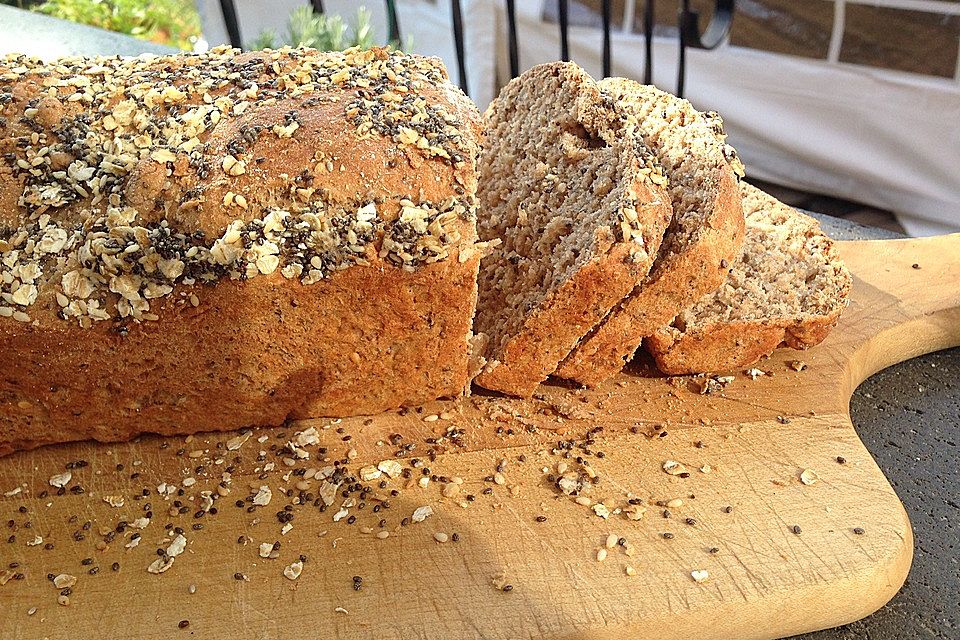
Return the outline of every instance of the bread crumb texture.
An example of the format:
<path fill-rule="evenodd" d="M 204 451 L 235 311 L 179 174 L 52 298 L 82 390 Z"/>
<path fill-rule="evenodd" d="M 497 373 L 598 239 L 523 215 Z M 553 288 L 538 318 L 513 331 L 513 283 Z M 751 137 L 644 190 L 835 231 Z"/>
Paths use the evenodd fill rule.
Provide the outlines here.
<path fill-rule="evenodd" d="M 507 84 L 485 114 L 485 144 L 480 163 L 480 199 L 483 212 L 477 226 L 482 241 L 503 240 L 482 263 L 475 330 L 488 336 L 487 367 L 476 379 L 480 386 L 516 395 L 529 395 L 593 326 L 647 274 L 658 251 L 671 215 L 663 169 L 636 131 L 637 121 L 599 90 L 595 81 L 573 63 L 538 65 Z"/>
<path fill-rule="evenodd" d="M 472 244 L 477 143 L 475 109 L 449 82 L 439 60 L 374 49 L 330 53 L 291 48 L 251 52 L 218 47 L 203 55 L 67 58 L 48 63 L 17 54 L 0 58 L 0 317 L 29 323 L 46 314 L 89 328 L 99 321 L 156 321 L 151 301 L 172 296 L 196 307 L 202 284 L 277 275 L 310 286 L 339 270 L 380 261 L 405 270 L 447 259 L 460 243 Z M 409 163 L 429 185 L 420 188 L 413 179 L 378 175 Z"/>

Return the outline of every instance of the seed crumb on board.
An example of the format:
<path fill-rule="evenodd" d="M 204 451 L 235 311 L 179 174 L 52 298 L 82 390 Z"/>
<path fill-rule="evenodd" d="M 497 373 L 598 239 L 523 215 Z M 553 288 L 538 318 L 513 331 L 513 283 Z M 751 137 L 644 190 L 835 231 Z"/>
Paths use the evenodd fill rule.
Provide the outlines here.
<path fill-rule="evenodd" d="M 686 473 L 686 468 L 683 464 L 673 460 L 667 460 L 662 463 L 662 470 L 670 475 L 677 476 L 683 473 Z"/>
<path fill-rule="evenodd" d="M 283 575 L 290 580 L 294 581 L 298 579 L 302 573 L 304 563 L 298 560 L 286 566 L 283 571 Z"/>

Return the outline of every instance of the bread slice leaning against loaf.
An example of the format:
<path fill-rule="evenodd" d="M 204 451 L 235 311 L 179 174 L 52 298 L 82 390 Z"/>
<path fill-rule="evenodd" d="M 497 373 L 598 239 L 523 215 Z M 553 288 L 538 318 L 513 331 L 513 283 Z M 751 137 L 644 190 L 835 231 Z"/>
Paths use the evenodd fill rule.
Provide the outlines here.
<path fill-rule="evenodd" d="M 746 237 L 740 256 L 731 263 L 726 282 L 716 291 L 705 296 L 679 315 L 672 323 L 650 336 L 644 343 L 662 370 L 670 375 L 735 370 L 749 365 L 783 345 L 796 349 L 805 349 L 820 343 L 836 324 L 846 305 L 853 278 L 839 257 L 834 243 L 821 231 L 817 222 L 749 184 L 741 183 L 746 219 Z"/>
<path fill-rule="evenodd" d="M 673 218 L 651 273 L 594 328 L 560 364 L 555 375 L 593 386 L 618 373 L 641 345 L 642 340 L 670 321 L 681 311 L 723 283 L 727 273 L 726 265 L 738 254 L 743 241 L 744 219 L 738 183 L 743 174 L 742 166 L 733 148 L 726 144 L 722 121 L 716 113 L 700 113 L 687 101 L 655 88 L 622 78 L 607 78 L 599 82 L 601 90 L 611 96 L 637 120 L 639 134 L 661 163 L 669 181 L 668 192 L 672 202 Z"/>
<path fill-rule="evenodd" d="M 291 417 L 369 414 L 463 392 L 471 379 L 470 344 L 479 260 L 475 226 L 476 158 L 479 152 L 480 113 L 450 82 L 439 60 L 377 50 L 327 53 L 304 49 L 247 52 L 217 48 L 207 54 L 137 58 L 67 59 L 48 64 L 18 55 L 0 59 L 0 454 L 46 443 L 84 439 L 123 440 L 145 431 L 167 434 L 278 424 Z"/>
<path fill-rule="evenodd" d="M 475 332 L 488 336 L 487 363 L 475 381 L 485 388 L 519 396 L 529 396 L 578 342 L 649 271 L 672 213 L 662 171 L 635 131 L 634 121 L 581 69 L 573 63 L 553 63 L 535 67 L 507 84 L 485 114 L 485 144 L 480 165 L 478 230 L 481 240 L 501 242 L 482 262 Z"/>

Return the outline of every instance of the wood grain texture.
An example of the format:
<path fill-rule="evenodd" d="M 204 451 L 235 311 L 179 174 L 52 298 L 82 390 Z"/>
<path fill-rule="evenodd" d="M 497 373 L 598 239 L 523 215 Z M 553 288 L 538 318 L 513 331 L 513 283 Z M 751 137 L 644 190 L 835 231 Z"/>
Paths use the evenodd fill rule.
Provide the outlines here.
<path fill-rule="evenodd" d="M 920 240 L 840 243 L 843 255 L 855 276 L 851 305 L 828 341 L 807 352 L 780 351 L 758 366 L 771 374 L 752 380 L 742 374 L 719 391 L 704 396 L 657 376 L 639 364 L 592 392 L 549 384 L 530 402 L 485 397 L 367 420 L 307 421 L 282 429 L 260 430 L 236 453 L 216 449 L 232 434 L 208 434 L 191 441 L 148 437 L 126 444 L 83 444 L 44 448 L 0 459 L 0 526 L 11 527 L 0 536 L 0 572 L 16 561 L 25 578 L 0 584 L 0 638 L 64 638 L 397 638 L 771 638 L 847 623 L 877 610 L 900 588 L 911 564 L 913 537 L 903 506 L 856 435 L 848 415 L 849 396 L 860 381 L 883 367 L 921 353 L 960 344 L 960 235 Z M 458 497 L 442 497 L 438 483 L 403 489 L 380 514 L 352 509 L 357 524 L 331 521 L 334 509 L 294 508 L 293 530 L 281 537 L 275 513 L 290 501 L 278 492 L 287 471 L 269 445 L 283 445 L 294 432 L 315 424 L 332 457 L 355 447 L 351 467 L 391 457 L 390 433 L 419 444 L 455 424 L 466 431 L 461 444 L 430 463 L 431 473 L 465 479 Z M 604 426 L 593 447 L 607 454 L 592 461 L 600 479 L 591 496 L 640 499 L 650 510 L 637 522 L 616 514 L 605 520 L 556 490 L 541 469 L 556 466 L 555 441 L 580 435 L 594 426 Z M 162 576 L 146 573 L 168 524 L 185 528 L 188 548 Z M 125 551 L 129 530 L 98 551 L 99 529 L 140 516 L 149 501 L 155 513 L 139 547 Z M 219 513 L 194 520 L 199 490 L 213 488 L 233 455 L 239 455 L 230 495 L 217 501 Z M 48 478 L 68 461 L 82 458 L 90 464 L 72 473 L 86 493 L 39 498 Z M 170 504 L 154 494 L 135 502 L 131 496 L 164 481 L 182 486 L 186 476 L 198 479 L 181 499 L 191 512 L 169 517 Z M 252 513 L 234 506 L 251 481 L 274 489 L 272 504 Z M 69 606 L 61 606 L 46 573 L 78 575 Z M 601 563 L 595 555 L 610 533 L 626 538 L 634 555 L 616 546 Z M 426 503 L 437 513 L 420 524 L 398 526 L 399 519 Z M 285 579 L 281 571 L 301 553 L 309 556 L 299 581 Z M 279 559 L 260 559 L 257 544 L 282 540 Z M 385 540 L 360 532 L 383 516 L 391 536 Z M 667 459 L 682 462 L 691 473 L 687 479 L 662 472 Z M 254 459 L 261 448 L 279 469 L 258 480 L 264 462 Z M 505 458 L 504 486 L 482 480 Z M 440 544 L 432 536 L 438 531 L 459 533 L 460 542 Z M 815 469 L 821 481 L 807 486 L 798 479 L 803 469 Z M 666 519 L 656 501 L 684 500 Z M 104 495 L 126 495 L 124 507 L 109 507 Z M 423 416 L 447 410 L 449 418 L 425 423 Z M 81 542 L 72 537 L 88 519 L 92 524 Z M 37 534 L 55 547 L 26 546 Z M 710 573 L 703 584 L 691 579 L 693 569 Z M 800 358 L 809 368 L 796 372 L 786 364 Z M 364 577 L 361 591 L 353 590 L 354 575 Z M 511 583 L 509 593 L 493 586 Z"/>

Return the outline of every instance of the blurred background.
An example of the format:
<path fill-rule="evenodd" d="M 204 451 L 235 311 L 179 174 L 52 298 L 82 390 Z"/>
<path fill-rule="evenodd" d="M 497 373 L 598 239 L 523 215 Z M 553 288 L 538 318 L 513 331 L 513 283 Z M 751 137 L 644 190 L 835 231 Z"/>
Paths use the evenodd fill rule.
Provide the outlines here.
<path fill-rule="evenodd" d="M 698 109 L 721 112 L 731 141 L 745 162 L 748 178 L 795 206 L 915 236 L 960 231 L 960 0 L 557 0 L 231 0 L 0 0 L 0 53 L 21 52 L 45 58 L 76 54 L 135 54 L 179 50 L 200 51 L 225 43 L 250 49 L 302 44 L 327 49 L 390 44 L 411 52 L 443 57 L 452 76 L 483 109 L 511 76 L 541 62 L 568 57 L 596 76 L 619 75 L 649 82 L 690 99 Z"/>

